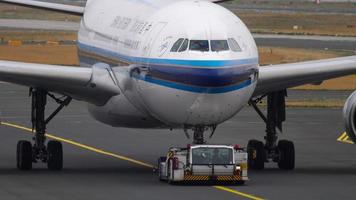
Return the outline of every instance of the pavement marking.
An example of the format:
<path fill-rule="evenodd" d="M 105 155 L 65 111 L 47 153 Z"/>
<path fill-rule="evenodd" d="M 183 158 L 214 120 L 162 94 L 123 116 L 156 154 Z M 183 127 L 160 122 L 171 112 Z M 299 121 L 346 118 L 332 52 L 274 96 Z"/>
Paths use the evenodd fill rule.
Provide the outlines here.
<path fill-rule="evenodd" d="M 236 190 L 231 189 L 227 187 L 221 186 L 213 186 L 214 188 L 228 192 L 244 197 L 249 199 L 256 200 L 262 200 L 264 199 L 253 195 L 252 195 L 240 192 Z"/>
<path fill-rule="evenodd" d="M 350 140 L 350 139 L 346 132 L 342 133 L 337 139 L 337 141 L 344 143 L 350 144 L 354 144 L 354 142 Z"/>
<path fill-rule="evenodd" d="M 131 158 L 106 151 L 93 147 L 83 144 L 70 140 L 59 137 L 49 133 L 46 133 L 46 137 L 72 145 L 78 147 L 91 151 L 101 154 L 109 156 L 122 160 L 127 161 L 132 163 L 150 168 L 154 168 L 156 167 L 151 164 L 147 163 L 137 160 Z M 216 189 L 231 193 L 248 199 L 257 200 L 262 200 L 264 199 L 250 194 L 245 193 L 225 187 L 221 186 L 212 186 Z M 33 133 L 33 129 L 29 128 L 19 125 L 7 122 L 0 122 L 0 125 L 2 125 L 22 130 L 28 132 Z"/>
<path fill-rule="evenodd" d="M 95 152 L 101 154 L 113 157 L 118 159 L 123 160 L 136 164 L 150 168 L 154 168 L 154 166 L 150 164 L 140 161 L 130 158 L 120 155 L 116 154 L 106 151 L 99 149 L 70 140 L 55 136 L 52 134 L 47 133 L 46 135 L 47 137 L 52 139 L 70 144 L 81 148 Z M 10 123 L 5 122 L 1 122 L 1 125 L 5 125 L 11 127 L 23 130 L 29 132 L 33 133 L 32 129 L 18 125 Z"/>
<path fill-rule="evenodd" d="M 346 132 L 342 133 L 337 139 L 337 141 L 341 141 L 347 136 Z"/>

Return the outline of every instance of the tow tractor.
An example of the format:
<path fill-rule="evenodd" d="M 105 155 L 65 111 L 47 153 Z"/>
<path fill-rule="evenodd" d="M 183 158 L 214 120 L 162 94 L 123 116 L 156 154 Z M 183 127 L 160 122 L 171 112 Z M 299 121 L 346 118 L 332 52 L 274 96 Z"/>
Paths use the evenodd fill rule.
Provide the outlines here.
<path fill-rule="evenodd" d="M 159 180 L 169 182 L 167 183 L 188 182 L 220 182 L 238 184 L 244 184 L 244 182 L 248 180 L 248 176 L 247 172 L 248 168 L 247 164 L 248 160 L 248 156 L 246 151 L 237 145 L 234 146 L 230 145 L 215 145 L 198 144 L 194 145 L 189 145 L 185 148 L 170 148 L 166 157 L 160 157 L 158 160 L 158 169 Z"/>

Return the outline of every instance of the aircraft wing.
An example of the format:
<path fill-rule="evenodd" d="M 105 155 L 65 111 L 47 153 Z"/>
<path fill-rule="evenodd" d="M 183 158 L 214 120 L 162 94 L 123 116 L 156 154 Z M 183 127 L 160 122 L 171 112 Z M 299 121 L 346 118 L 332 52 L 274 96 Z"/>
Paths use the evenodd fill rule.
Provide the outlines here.
<path fill-rule="evenodd" d="M 30 0 L 0 0 L 0 2 L 18 5 L 35 8 L 39 8 L 47 10 L 49 10 L 66 13 L 76 15 L 80 15 L 81 17 L 84 13 L 85 8 L 80 6 L 67 5 L 63 4 L 53 3 L 45 2 Z"/>
<path fill-rule="evenodd" d="M 6 61 L 0 61 L 0 81 L 3 81 L 31 87 L 35 87 L 62 94 L 70 96 L 75 99 L 80 100 L 84 100 L 87 102 L 97 105 L 104 105 L 112 96 L 120 94 L 120 90 L 114 73 L 108 65 L 104 64 L 97 64 L 90 68 L 69 66 L 51 65 L 29 63 Z"/>
<path fill-rule="evenodd" d="M 304 62 L 296 63 L 265 66 L 260 67 L 259 77 L 257 87 L 255 91 L 254 96 L 262 95 L 271 92 L 282 90 L 288 88 L 302 85 L 307 84 L 312 84 L 319 83 L 325 80 L 343 76 L 347 75 L 356 74 L 356 56 L 350 56 L 348 57 L 344 57 Z"/>

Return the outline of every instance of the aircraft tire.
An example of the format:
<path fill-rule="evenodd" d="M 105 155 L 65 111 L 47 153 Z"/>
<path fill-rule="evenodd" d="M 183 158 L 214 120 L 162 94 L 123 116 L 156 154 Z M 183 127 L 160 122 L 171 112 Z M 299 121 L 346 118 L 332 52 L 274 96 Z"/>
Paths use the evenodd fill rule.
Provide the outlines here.
<path fill-rule="evenodd" d="M 280 169 L 289 170 L 290 170 L 294 169 L 295 165 L 295 150 L 293 142 L 285 140 L 282 140 L 278 142 L 278 146 L 279 158 L 278 165 Z"/>
<path fill-rule="evenodd" d="M 63 150 L 61 142 L 55 141 L 49 141 L 47 147 L 48 158 L 47 161 L 47 166 L 49 170 L 61 170 L 63 167 Z"/>
<path fill-rule="evenodd" d="M 32 146 L 30 142 L 22 140 L 17 143 L 17 155 L 16 153 L 17 161 L 17 168 L 21 170 L 28 170 L 32 169 Z"/>
<path fill-rule="evenodd" d="M 248 143 L 247 149 L 248 153 L 248 165 L 250 169 L 260 170 L 264 169 L 265 157 L 266 151 L 265 153 L 264 145 L 261 141 L 255 140 L 250 140 Z"/>

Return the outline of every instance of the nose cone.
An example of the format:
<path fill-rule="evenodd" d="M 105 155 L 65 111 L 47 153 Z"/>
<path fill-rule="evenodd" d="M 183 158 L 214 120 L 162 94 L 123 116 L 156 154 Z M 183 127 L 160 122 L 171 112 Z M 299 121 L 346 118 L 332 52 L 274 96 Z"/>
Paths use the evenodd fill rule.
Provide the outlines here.
<path fill-rule="evenodd" d="M 213 94 L 202 94 L 198 95 L 196 99 L 192 104 L 187 110 L 187 120 L 184 124 L 193 125 L 212 125 L 221 123 L 235 115 L 246 103 L 250 97 L 252 93 L 253 87 L 248 86 L 238 91 L 233 91 L 233 92 L 211 95 Z"/>
<path fill-rule="evenodd" d="M 230 92 L 224 93 L 208 94 L 210 93 L 195 93 L 154 85 L 146 86 L 141 92 L 144 101 L 151 115 L 164 122 L 173 126 L 190 125 L 212 125 L 219 124 L 230 118 L 246 105 L 254 90 L 255 86 L 255 81 L 250 84 L 246 84 L 239 89 Z"/>
<path fill-rule="evenodd" d="M 143 77 L 139 82 L 139 88 L 142 99 L 147 108 L 154 117 L 168 124 L 175 125 L 211 125 L 218 124 L 230 118 L 238 112 L 247 102 L 251 96 L 255 88 L 256 82 L 256 73 L 251 73 L 247 76 L 240 74 L 233 78 L 230 77 L 230 81 L 226 81 L 219 73 L 213 76 L 208 76 L 204 77 L 204 81 L 199 81 L 199 77 L 194 77 L 185 82 L 179 82 L 179 80 L 170 80 L 161 78 L 157 78 L 157 74 L 151 74 Z M 172 76 L 175 77 L 185 77 L 183 76 Z M 160 76 L 167 78 L 168 76 Z"/>

